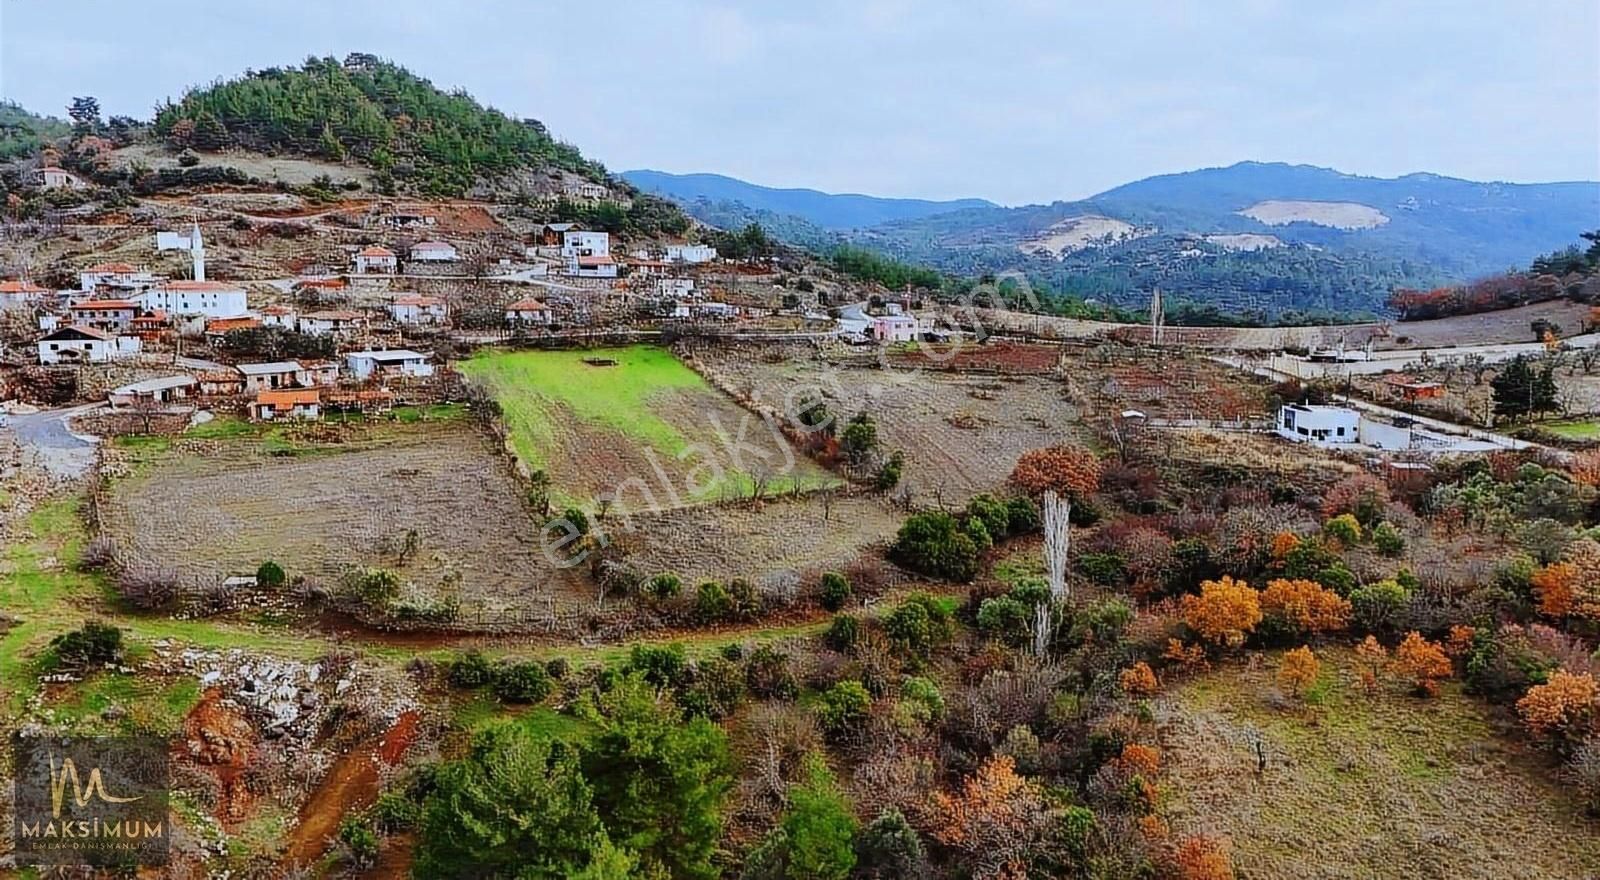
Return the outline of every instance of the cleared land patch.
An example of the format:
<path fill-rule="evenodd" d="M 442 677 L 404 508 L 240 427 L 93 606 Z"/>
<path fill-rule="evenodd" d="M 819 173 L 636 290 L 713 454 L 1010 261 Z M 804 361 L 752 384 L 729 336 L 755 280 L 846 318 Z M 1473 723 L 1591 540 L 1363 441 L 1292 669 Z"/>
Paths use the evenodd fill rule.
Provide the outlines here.
<path fill-rule="evenodd" d="M 462 602 L 504 607 L 530 606 L 552 596 L 559 602 L 578 601 L 589 594 L 575 575 L 553 569 L 539 546 L 538 526 L 523 502 L 523 492 L 484 437 L 463 424 L 421 423 L 388 427 L 376 438 L 333 446 L 286 445 L 281 438 L 245 436 L 215 441 L 182 441 L 170 449 L 140 449 L 141 461 L 129 475 L 113 482 L 102 510 L 102 529 L 116 540 L 120 560 L 171 569 L 185 582 L 216 584 L 229 575 L 252 573 L 264 559 L 276 560 L 286 571 L 331 581 L 351 566 L 380 566 L 397 570 L 421 598 L 434 595 L 459 576 L 459 587 L 448 587 Z M 402 564 L 398 556 L 409 532 L 416 532 L 416 548 Z"/>
<path fill-rule="evenodd" d="M 1271 226 L 1285 225 L 1297 222 L 1304 222 L 1341 229 L 1369 229 L 1388 223 L 1390 218 L 1377 209 L 1359 203 L 1304 200 L 1267 200 L 1255 204 L 1237 213 Z"/>
<path fill-rule="evenodd" d="M 489 352 L 462 363 L 463 373 L 486 382 L 500 402 L 517 457 L 532 471 L 545 471 L 559 503 L 594 509 L 595 499 L 615 496 L 615 511 L 662 509 L 696 503 L 750 497 L 759 483 L 769 495 L 834 486 L 838 478 L 797 453 L 764 419 L 738 406 L 664 349 L 647 345 L 601 350 Z"/>
<path fill-rule="evenodd" d="M 1176 832 L 1229 835 L 1239 875 L 1257 878 L 1579 878 L 1600 871 L 1600 840 L 1574 800 L 1550 780 L 1549 769 L 1512 737 L 1498 731 L 1489 711 L 1451 684 L 1431 701 L 1392 691 L 1368 698 L 1358 686 L 1349 651 L 1319 651 L 1325 667 L 1311 706 L 1303 707 L 1277 695 L 1275 655 L 1244 670 L 1231 665 L 1179 686 L 1158 703 L 1171 799 L 1164 809 Z M 1258 777 L 1253 743 L 1258 736 L 1265 742 L 1269 767 Z"/>

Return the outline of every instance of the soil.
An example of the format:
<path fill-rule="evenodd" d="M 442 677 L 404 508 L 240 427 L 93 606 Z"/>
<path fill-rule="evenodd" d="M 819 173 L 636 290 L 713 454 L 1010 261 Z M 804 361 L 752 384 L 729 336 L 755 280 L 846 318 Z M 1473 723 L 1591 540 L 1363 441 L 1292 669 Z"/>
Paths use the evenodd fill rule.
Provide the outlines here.
<path fill-rule="evenodd" d="M 201 699 L 185 719 L 179 759 L 191 762 L 207 770 L 218 782 L 216 817 L 225 827 L 232 827 L 249 817 L 254 799 L 241 779 L 254 758 L 258 737 L 253 727 L 240 711 L 223 703 L 221 690 L 213 687 L 204 692 Z"/>
<path fill-rule="evenodd" d="M 287 836 L 284 865 L 301 866 L 314 864 L 327 850 L 342 820 L 347 814 L 364 809 L 375 801 L 381 787 L 380 768 L 397 764 L 417 736 L 418 714 L 413 710 L 402 714 L 377 742 L 368 742 L 352 749 L 340 757 L 301 808 L 298 822 Z"/>

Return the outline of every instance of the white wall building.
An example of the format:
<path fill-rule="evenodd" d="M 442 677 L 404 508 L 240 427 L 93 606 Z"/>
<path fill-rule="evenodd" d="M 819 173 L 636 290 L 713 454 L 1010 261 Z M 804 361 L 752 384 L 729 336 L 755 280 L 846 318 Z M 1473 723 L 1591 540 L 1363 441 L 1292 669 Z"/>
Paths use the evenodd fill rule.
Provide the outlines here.
<path fill-rule="evenodd" d="M 100 330 L 90 327 L 66 326 L 55 330 L 37 340 L 39 362 L 46 365 L 64 363 L 104 363 L 113 359 L 118 349 L 116 338 Z"/>
<path fill-rule="evenodd" d="M 81 291 L 93 292 L 102 287 L 129 290 L 143 289 L 159 283 L 165 279 L 126 263 L 115 262 L 97 264 L 79 273 Z"/>
<path fill-rule="evenodd" d="M 1357 443 L 1360 437 L 1361 417 L 1357 411 L 1342 407 L 1304 404 L 1286 404 L 1279 409 L 1275 431 L 1283 438 L 1296 442 L 1309 442 L 1320 445 L 1348 443 Z"/>
<path fill-rule="evenodd" d="M 46 189 L 55 189 L 59 188 L 80 189 L 86 186 L 85 182 L 73 173 L 53 165 L 39 169 L 39 181 L 41 186 Z"/>
<path fill-rule="evenodd" d="M 397 268 L 397 258 L 394 252 L 381 246 L 368 246 L 357 253 L 354 258 L 355 272 L 359 274 L 382 273 L 394 273 Z"/>
<path fill-rule="evenodd" d="M 298 331 L 305 334 L 314 335 L 347 334 L 355 332 L 365 325 L 366 319 L 362 313 L 348 310 L 329 310 L 308 313 L 300 316 L 297 322 Z"/>
<path fill-rule="evenodd" d="M 246 290 L 232 283 L 201 280 L 178 280 L 156 285 L 132 297 L 143 309 L 164 311 L 177 315 L 204 315 L 208 317 L 238 317 L 248 314 Z"/>
<path fill-rule="evenodd" d="M 458 260 L 459 256 L 456 248 L 447 242 L 436 240 L 431 240 L 417 243 L 410 248 L 410 260 L 420 262 L 454 262 Z"/>
<path fill-rule="evenodd" d="M 891 315 L 874 318 L 871 326 L 873 338 L 878 341 L 891 343 L 913 341 L 917 338 L 918 323 L 914 318 L 902 315 Z"/>
<path fill-rule="evenodd" d="M 392 376 L 425 377 L 433 375 L 434 369 L 427 361 L 427 355 L 405 349 L 352 352 L 344 357 L 352 376 L 362 381 L 373 376 Z"/>
<path fill-rule="evenodd" d="M 548 306 L 536 299 L 526 299 L 510 304 L 505 311 L 507 324 L 516 325 L 538 325 L 542 326 L 551 324 L 553 319 L 553 312 Z"/>
<path fill-rule="evenodd" d="M 574 257 L 610 256 L 609 233 L 570 229 L 562 232 L 562 255 L 570 260 Z"/>
<path fill-rule="evenodd" d="M 415 325 L 431 325 L 444 323 L 448 316 L 447 306 L 442 299 L 417 295 L 398 295 L 387 307 L 392 318 L 399 323 Z"/>
<path fill-rule="evenodd" d="M 717 253 L 715 248 L 705 244 L 689 245 L 666 245 L 665 250 L 665 259 L 670 262 L 678 262 L 694 264 L 710 262 L 716 259 Z"/>

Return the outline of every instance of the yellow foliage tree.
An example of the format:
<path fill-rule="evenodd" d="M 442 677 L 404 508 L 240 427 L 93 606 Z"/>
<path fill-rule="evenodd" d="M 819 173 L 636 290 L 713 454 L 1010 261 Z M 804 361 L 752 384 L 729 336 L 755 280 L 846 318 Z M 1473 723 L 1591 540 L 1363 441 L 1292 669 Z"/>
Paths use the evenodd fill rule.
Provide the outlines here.
<path fill-rule="evenodd" d="M 1361 683 L 1369 695 L 1375 694 L 1379 689 L 1381 676 L 1388 661 L 1388 652 L 1373 636 L 1369 635 L 1355 648 L 1359 666 Z"/>
<path fill-rule="evenodd" d="M 1202 582 L 1200 595 L 1185 595 L 1179 608 L 1185 624 L 1204 640 L 1215 645 L 1233 647 L 1241 645 L 1262 619 L 1260 594 L 1245 582 L 1226 576 L 1219 580 Z"/>
<path fill-rule="evenodd" d="M 1302 633 L 1318 633 L 1342 630 L 1349 624 L 1352 608 L 1351 602 L 1314 581 L 1277 579 L 1269 581 L 1259 599 L 1264 614 L 1278 618 L 1295 631 Z"/>
<path fill-rule="evenodd" d="M 1394 663 L 1401 674 L 1412 680 L 1418 692 L 1430 696 L 1437 695 L 1439 681 L 1449 677 L 1453 671 L 1449 657 L 1441 646 L 1424 638 L 1417 631 L 1411 631 L 1394 651 Z"/>
<path fill-rule="evenodd" d="M 1530 580 L 1532 586 L 1539 601 L 1539 612 L 1551 617 L 1563 618 L 1572 613 L 1574 602 L 1574 586 L 1577 576 L 1577 568 L 1573 563 L 1560 562 L 1545 566 L 1534 573 Z"/>
<path fill-rule="evenodd" d="M 1320 662 L 1308 646 L 1304 646 L 1286 652 L 1283 656 L 1278 675 L 1279 680 L 1294 696 L 1299 697 L 1315 682 L 1320 671 Z"/>
<path fill-rule="evenodd" d="M 1175 873 L 1180 880 L 1234 880 L 1235 874 L 1231 863 L 1226 840 L 1197 835 L 1184 839 L 1177 848 L 1173 858 Z"/>
<path fill-rule="evenodd" d="M 1159 683 L 1151 667 L 1145 661 L 1139 661 L 1129 668 L 1122 670 L 1119 676 L 1119 682 L 1124 692 L 1132 696 L 1149 696 L 1155 694 L 1159 687 Z"/>

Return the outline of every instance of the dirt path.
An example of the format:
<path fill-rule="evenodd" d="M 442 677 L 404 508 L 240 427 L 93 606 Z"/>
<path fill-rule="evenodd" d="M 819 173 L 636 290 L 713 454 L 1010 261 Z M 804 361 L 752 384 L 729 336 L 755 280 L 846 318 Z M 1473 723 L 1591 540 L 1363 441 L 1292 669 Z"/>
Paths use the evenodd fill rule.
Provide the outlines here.
<path fill-rule="evenodd" d="M 396 765 L 417 734 L 418 712 L 408 711 L 400 716 L 389 730 L 376 742 L 366 742 L 340 757 L 302 807 L 298 821 L 287 837 L 284 863 L 288 866 L 305 866 L 314 864 L 326 853 L 340 823 L 347 814 L 370 806 L 376 800 L 380 787 L 380 767 Z"/>

